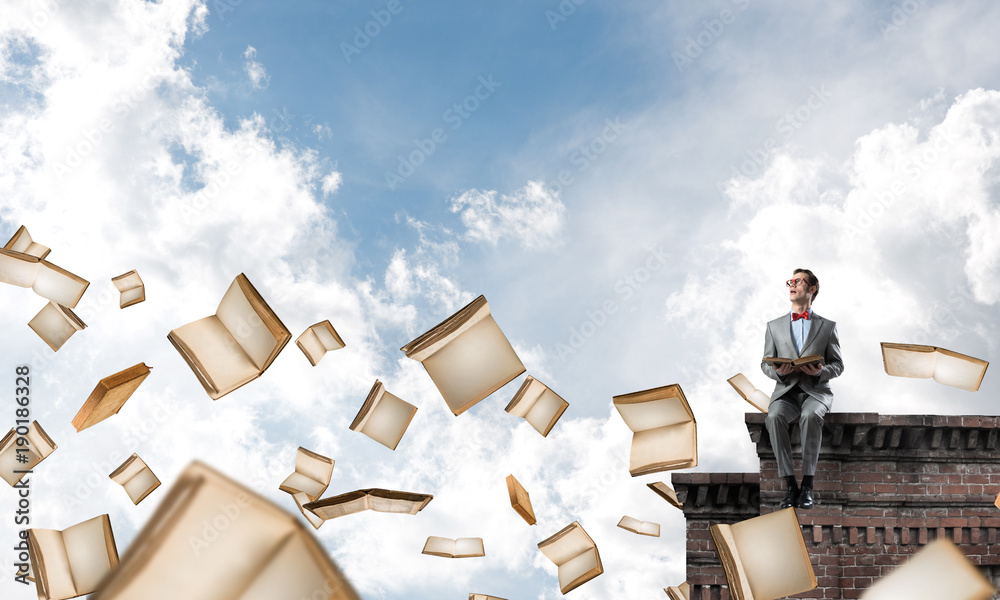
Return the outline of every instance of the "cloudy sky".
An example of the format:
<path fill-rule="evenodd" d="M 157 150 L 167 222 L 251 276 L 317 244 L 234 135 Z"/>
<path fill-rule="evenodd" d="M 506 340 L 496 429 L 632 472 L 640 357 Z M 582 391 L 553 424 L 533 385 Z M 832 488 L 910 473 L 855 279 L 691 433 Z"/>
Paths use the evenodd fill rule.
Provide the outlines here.
<path fill-rule="evenodd" d="M 32 477 L 32 526 L 56 529 L 108 512 L 123 552 L 184 467 L 199 458 L 294 511 L 290 498 L 278 490 L 300 445 L 337 460 L 329 494 L 376 486 L 435 495 L 417 517 L 367 513 L 327 522 L 317 535 L 365 599 L 464 599 L 470 591 L 508 598 L 558 599 L 555 569 L 535 544 L 576 520 L 598 544 L 606 573 L 572 592 L 574 598 L 655 597 L 684 579 L 684 517 L 645 488 L 670 473 L 631 478 L 626 469 L 631 434 L 611 405 L 612 396 L 680 382 L 699 422 L 699 471 L 756 471 L 756 457 L 743 424 L 746 406 L 724 380 L 740 371 L 768 393 L 772 385 L 759 370 L 765 322 L 788 311 L 784 282 L 796 267 L 812 268 L 822 281 L 815 312 L 837 321 L 847 369 L 834 384 L 836 411 L 997 415 L 998 385 L 989 371 L 978 393 L 883 374 L 879 341 L 926 343 L 991 360 L 997 352 L 1000 251 L 1000 7 L 988 2 L 678 2 L 575 0 L 495 3 L 335 2 L 5 0 L 0 12 L 0 243 L 24 224 L 56 264 L 92 282 L 76 311 L 88 325 L 55 354 L 25 325 L 46 302 L 27 288 L 0 285 L 0 380 L 13 394 L 15 364 L 32 365 L 32 413 L 60 447 Z M 480 294 L 531 374 L 568 400 L 570 407 L 546 439 L 504 409 L 523 377 L 455 418 L 422 368 L 398 349 Z M 212 313 L 235 275 L 244 272 L 294 334 L 328 318 L 348 344 L 314 368 L 290 345 L 260 379 L 214 402 L 166 338 L 169 330 Z M 347 428 L 376 378 L 419 410 L 395 452 Z M 69 423 L 98 380 L 142 360 L 154 371 L 119 415 L 79 434 Z M 0 596 L 28 600 L 35 590 L 13 582 L 15 494 L 0 491 Z M 106 475 L 136 451 L 166 485 L 137 507 Z M 452 560 L 419 554 L 427 535 L 484 538 L 486 557 Z M 109 278 L 136 268 L 147 285 L 146 302 L 121 311 Z M 511 472 L 529 490 L 539 523 L 529 528 L 508 505 L 504 479 Z M 624 514 L 663 525 L 661 538 L 640 537 L 614 526 Z M 0 421 L 14 423 L 14 404 L 4 400 Z"/>

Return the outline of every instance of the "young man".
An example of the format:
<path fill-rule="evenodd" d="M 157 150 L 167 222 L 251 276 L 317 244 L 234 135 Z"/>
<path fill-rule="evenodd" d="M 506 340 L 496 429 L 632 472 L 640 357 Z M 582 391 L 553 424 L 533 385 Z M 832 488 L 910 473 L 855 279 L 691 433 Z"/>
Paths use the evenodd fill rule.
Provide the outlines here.
<path fill-rule="evenodd" d="M 777 461 L 778 475 L 786 480 L 786 493 L 779 508 L 795 507 L 808 510 L 814 506 L 813 482 L 822 436 L 823 417 L 831 408 L 833 396 L 829 381 L 844 371 L 836 323 L 813 313 L 811 306 L 819 291 L 819 280 L 809 269 L 796 269 L 791 279 L 786 282 L 792 307 L 790 313 L 766 323 L 764 357 L 798 358 L 802 356 L 819 355 L 824 358 L 820 363 L 794 367 L 786 363 L 777 367 L 762 361 L 761 368 L 767 376 L 777 381 L 769 406 L 765 423 Z M 802 486 L 798 487 L 794 474 L 789 427 L 797 419 L 800 426 L 802 453 Z"/>

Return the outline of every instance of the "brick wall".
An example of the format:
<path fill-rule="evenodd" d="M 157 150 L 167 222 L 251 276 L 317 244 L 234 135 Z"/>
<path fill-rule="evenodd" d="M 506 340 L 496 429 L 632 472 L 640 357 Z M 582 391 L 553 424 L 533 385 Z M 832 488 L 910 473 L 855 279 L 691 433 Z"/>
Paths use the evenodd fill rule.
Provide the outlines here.
<path fill-rule="evenodd" d="M 794 597 L 837 599 L 859 598 L 864 589 L 930 541 L 944 536 L 958 544 L 995 584 L 1000 586 L 1000 511 L 993 504 L 1000 486 L 1000 417 L 972 416 L 879 415 L 875 413 L 830 413 L 825 417 L 823 442 L 815 480 L 816 507 L 798 511 L 805 541 L 819 585 L 815 590 Z M 727 600 L 729 596 L 724 574 L 709 533 L 710 524 L 730 523 L 774 511 L 784 494 L 762 413 L 746 413 L 746 423 L 760 459 L 760 473 L 675 473 L 671 478 L 687 520 L 687 578 L 694 600 Z M 794 456 L 800 456 L 798 425 L 792 431 Z M 796 474 L 802 472 L 796 459 Z"/>

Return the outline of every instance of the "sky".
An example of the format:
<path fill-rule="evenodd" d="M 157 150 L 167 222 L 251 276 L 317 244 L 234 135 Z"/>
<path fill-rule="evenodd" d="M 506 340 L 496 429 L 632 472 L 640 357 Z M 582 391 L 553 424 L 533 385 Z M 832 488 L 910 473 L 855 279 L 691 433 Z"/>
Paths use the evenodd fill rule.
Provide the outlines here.
<path fill-rule="evenodd" d="M 1000 250 L 1000 7 L 992 3 L 923 1 L 811 3 L 745 0 L 682 2 L 563 0 L 428 4 L 405 0 L 328 2 L 7 0 L 0 9 L 0 242 L 24 225 L 58 265 L 92 282 L 75 312 L 88 324 L 54 354 L 26 324 L 47 302 L 29 289 L 0 285 L 0 381 L 13 388 L 16 365 L 31 365 L 32 414 L 60 447 L 39 466 L 32 481 L 31 526 L 57 530 L 107 512 L 123 554 L 185 465 L 200 459 L 294 512 L 294 503 L 277 486 L 291 472 L 299 445 L 336 460 L 328 495 L 374 486 L 435 495 L 418 516 L 365 513 L 327 522 L 316 535 L 364 599 L 461 599 L 474 592 L 509 598 L 560 598 L 555 569 L 536 544 L 577 520 L 598 545 L 605 573 L 570 593 L 576 598 L 656 597 L 685 579 L 684 515 L 645 488 L 670 472 L 631 478 L 627 466 L 631 433 L 612 406 L 611 397 L 679 382 L 698 421 L 699 472 L 756 472 L 757 459 L 743 420 L 747 406 L 725 381 L 740 371 L 768 394 L 773 387 L 759 369 L 765 323 L 789 310 L 784 282 L 796 267 L 812 268 L 821 281 L 814 311 L 837 322 L 846 371 L 833 382 L 835 410 L 903 414 L 998 414 L 991 370 L 977 393 L 884 374 L 879 341 L 930 344 L 989 360 L 997 353 Z M 423 368 L 398 349 L 481 294 L 527 369 L 570 403 L 547 438 L 504 410 L 523 375 L 456 418 Z M 348 344 L 314 367 L 290 344 L 261 378 L 213 402 L 166 337 L 170 330 L 211 314 L 237 274 L 244 272 L 294 335 L 327 318 Z M 348 428 L 375 380 L 419 409 L 395 452 Z M 153 372 L 117 416 L 78 434 L 69 423 L 99 379 L 143 361 Z M 0 492 L 0 596 L 28 600 L 35 590 L 13 582 L 16 494 Z M 165 484 L 136 507 L 107 475 L 134 451 Z M 484 538 L 486 557 L 453 560 L 419 554 L 427 536 Z M 110 279 L 135 268 L 146 284 L 147 301 L 121 310 Z M 529 527 L 509 506 L 504 477 L 513 473 L 530 493 L 538 523 Z M 623 515 L 662 524 L 660 538 L 638 536 L 615 526 Z M 13 425 L 15 405 L 5 399 L 0 419 Z"/>

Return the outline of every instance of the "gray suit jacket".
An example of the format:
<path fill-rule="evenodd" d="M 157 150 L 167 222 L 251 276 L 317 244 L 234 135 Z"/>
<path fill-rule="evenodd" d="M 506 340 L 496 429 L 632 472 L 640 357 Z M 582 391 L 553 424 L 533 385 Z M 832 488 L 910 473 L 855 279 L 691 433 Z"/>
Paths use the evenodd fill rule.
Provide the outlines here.
<path fill-rule="evenodd" d="M 829 381 L 843 372 L 844 366 L 835 322 L 821 317 L 810 310 L 810 330 L 801 353 L 797 353 L 791 334 L 790 313 L 766 323 L 764 357 L 796 358 L 816 354 L 824 357 L 823 369 L 818 376 L 810 376 L 800 371 L 795 371 L 783 377 L 778 375 L 772 364 L 762 362 L 761 367 L 763 372 L 777 383 L 771 397 L 772 402 L 782 396 L 796 384 L 812 397 L 822 402 L 829 410 L 832 406 L 833 396 Z"/>

